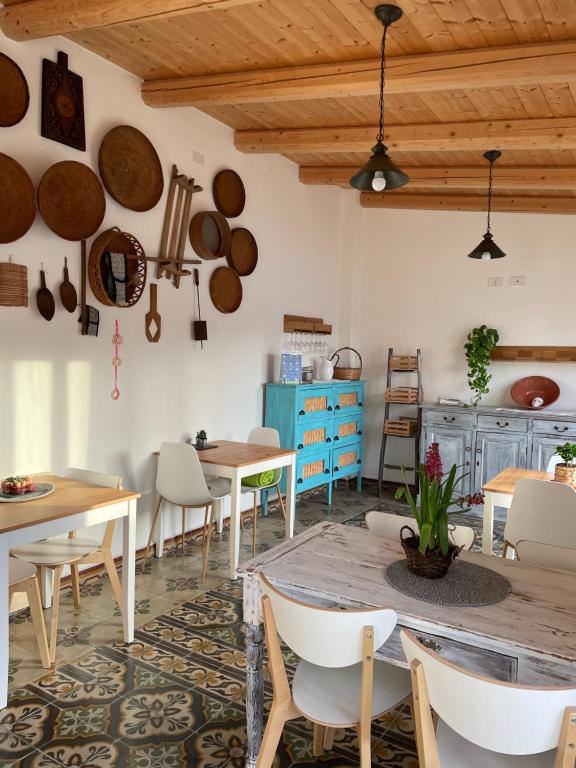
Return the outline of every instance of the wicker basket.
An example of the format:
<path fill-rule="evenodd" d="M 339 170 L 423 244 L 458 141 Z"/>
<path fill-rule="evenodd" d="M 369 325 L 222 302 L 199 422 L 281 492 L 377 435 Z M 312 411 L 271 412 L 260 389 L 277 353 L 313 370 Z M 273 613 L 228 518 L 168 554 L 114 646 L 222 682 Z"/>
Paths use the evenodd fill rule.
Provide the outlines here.
<path fill-rule="evenodd" d="M 556 482 L 565 483 L 571 485 L 576 485 L 576 467 L 568 466 L 564 464 L 556 464 L 554 472 L 555 473 L 554 480 Z"/>
<path fill-rule="evenodd" d="M 28 307 L 28 296 L 27 267 L 22 265 L 15 264 L 10 261 L 8 262 L 0 263 L 0 306 L 17 306 Z"/>
<path fill-rule="evenodd" d="M 334 372 L 333 379 L 355 381 L 360 380 L 362 371 L 362 359 L 360 353 L 352 347 L 344 347 L 339 349 L 330 357 L 330 361 L 334 361 Z M 359 359 L 360 367 L 339 367 L 338 364 L 340 358 L 339 353 L 345 350 L 348 350 L 355 353 Z"/>
<path fill-rule="evenodd" d="M 144 251 L 138 240 L 131 234 L 121 231 L 116 227 L 101 232 L 92 244 L 89 257 L 88 274 L 91 289 L 98 301 L 107 306 L 128 307 L 135 305 L 142 296 L 146 282 L 147 264 Z M 118 254 L 125 257 L 126 281 L 126 294 L 124 303 L 116 303 L 107 293 L 103 260 L 106 253 Z"/>
<path fill-rule="evenodd" d="M 416 574 L 425 578 L 434 579 L 441 578 L 445 576 L 455 558 L 459 555 L 461 548 L 449 543 L 449 552 L 445 555 L 438 549 L 426 552 L 426 554 L 422 554 L 419 549 L 419 537 L 410 526 L 403 526 L 400 532 L 401 542 L 406 558 L 409 570 Z M 408 531 L 411 535 L 404 539 L 404 531 Z"/>

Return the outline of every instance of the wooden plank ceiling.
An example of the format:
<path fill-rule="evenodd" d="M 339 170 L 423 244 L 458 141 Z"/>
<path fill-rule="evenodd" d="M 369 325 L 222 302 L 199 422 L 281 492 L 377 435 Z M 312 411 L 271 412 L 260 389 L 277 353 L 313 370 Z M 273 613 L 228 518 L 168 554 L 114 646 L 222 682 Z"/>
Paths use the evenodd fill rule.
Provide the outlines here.
<path fill-rule="evenodd" d="M 347 186 L 347 178 L 367 160 L 375 137 L 378 112 L 378 59 L 382 29 L 372 13 L 376 0 L 77 0 L 4 0 L 0 24 L 7 35 L 21 41 L 60 33 L 142 78 L 144 101 L 156 108 L 190 104 L 234 128 L 239 151 L 280 153 L 299 165 L 302 183 Z M 386 110 L 386 138 L 392 158 L 412 176 L 411 183 L 398 192 L 362 195 L 363 206 L 480 210 L 484 209 L 487 171 L 482 152 L 495 147 L 504 152 L 494 171 L 496 206 L 504 210 L 576 212 L 576 0 L 397 0 L 405 15 L 389 32 Z"/>

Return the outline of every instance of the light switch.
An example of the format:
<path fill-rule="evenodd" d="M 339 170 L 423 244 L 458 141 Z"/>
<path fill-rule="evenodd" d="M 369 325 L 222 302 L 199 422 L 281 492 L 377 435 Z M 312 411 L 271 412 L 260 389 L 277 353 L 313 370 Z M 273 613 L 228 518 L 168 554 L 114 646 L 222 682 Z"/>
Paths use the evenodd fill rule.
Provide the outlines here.
<path fill-rule="evenodd" d="M 523 276 L 510 276 L 509 281 L 509 285 L 512 287 L 524 287 L 526 284 L 526 277 L 522 275 Z"/>
<path fill-rule="evenodd" d="M 488 280 L 488 287 L 490 288 L 494 288 L 503 287 L 503 277 L 499 276 L 497 277 L 489 277 Z"/>

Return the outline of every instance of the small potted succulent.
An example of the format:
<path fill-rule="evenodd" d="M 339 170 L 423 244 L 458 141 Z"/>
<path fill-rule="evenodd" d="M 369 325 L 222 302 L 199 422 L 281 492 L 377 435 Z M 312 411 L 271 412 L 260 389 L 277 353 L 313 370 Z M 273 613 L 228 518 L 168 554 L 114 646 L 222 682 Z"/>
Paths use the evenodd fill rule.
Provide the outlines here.
<path fill-rule="evenodd" d="M 405 554 L 409 569 L 418 575 L 432 579 L 444 577 L 455 559 L 462 549 L 450 541 L 448 515 L 468 511 L 471 505 L 484 503 L 481 493 L 464 497 L 455 495 L 456 486 L 465 475 L 457 477 L 458 467 L 454 464 L 448 473 L 444 474 L 438 443 L 432 443 L 427 450 L 425 462 L 419 466 L 420 500 L 415 499 L 407 483 L 396 491 L 396 499 L 405 498 L 417 523 L 418 533 L 408 526 L 404 526 L 401 532 L 401 543 Z M 403 536 L 406 530 L 410 536 Z"/>
<path fill-rule="evenodd" d="M 196 444 L 195 442 L 196 448 L 202 449 L 206 447 L 207 441 L 207 435 L 205 430 L 199 430 L 196 435 Z"/>
<path fill-rule="evenodd" d="M 568 442 L 556 448 L 556 454 L 562 458 L 563 463 L 556 464 L 554 480 L 557 482 L 567 483 L 571 485 L 576 485 L 576 444 Z"/>

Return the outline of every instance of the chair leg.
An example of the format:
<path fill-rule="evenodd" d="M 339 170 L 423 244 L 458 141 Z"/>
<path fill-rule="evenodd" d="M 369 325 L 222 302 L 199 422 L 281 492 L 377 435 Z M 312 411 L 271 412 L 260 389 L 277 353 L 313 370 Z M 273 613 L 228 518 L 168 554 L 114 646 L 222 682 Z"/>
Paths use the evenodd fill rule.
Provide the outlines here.
<path fill-rule="evenodd" d="M 323 726 L 317 723 L 314 723 L 313 742 L 313 754 L 316 758 L 320 756 L 324 753 L 324 741 L 326 730 L 325 726 Z"/>
<path fill-rule="evenodd" d="M 112 554 L 109 552 L 103 552 L 103 558 L 105 567 L 110 580 L 113 592 L 121 612 L 122 612 L 123 600 L 123 593 L 121 584 Z"/>
<path fill-rule="evenodd" d="M 371 722 L 364 726 L 361 722 L 357 727 L 360 757 L 360 768 L 371 768 L 372 765 L 371 760 Z"/>
<path fill-rule="evenodd" d="M 253 557 L 256 555 L 256 545 L 257 523 L 257 494 L 258 493 L 254 492 L 253 517 L 252 545 Z"/>
<path fill-rule="evenodd" d="M 256 768 L 271 768 L 274 760 L 280 739 L 287 719 L 285 706 L 279 704 L 273 703 L 271 707 L 257 760 Z"/>
<path fill-rule="evenodd" d="M 203 534 L 203 545 L 204 553 L 203 560 L 202 583 L 204 583 L 206 575 L 209 555 L 210 542 L 213 526 L 212 520 L 214 509 L 214 504 L 210 504 L 206 506 Z"/>
<path fill-rule="evenodd" d="M 284 519 L 286 522 L 286 510 L 279 483 L 278 485 L 277 483 L 275 487 L 278 494 L 278 496 L 280 504 Z"/>
<path fill-rule="evenodd" d="M 159 496 L 156 508 L 154 513 L 149 536 L 146 548 L 145 555 L 146 559 L 150 557 L 151 545 L 154 534 L 158 520 L 162 498 L 163 497 Z"/>
<path fill-rule="evenodd" d="M 73 602 L 75 607 L 78 608 L 80 607 L 80 592 L 79 571 L 78 566 L 74 564 L 71 564 L 71 581 Z"/>
<path fill-rule="evenodd" d="M 52 611 L 50 635 L 50 658 L 53 665 L 55 663 L 59 614 L 61 577 L 63 566 L 59 565 L 54 568 L 53 581 L 53 590 Z"/>
<path fill-rule="evenodd" d="M 46 630 L 43 617 L 39 584 L 35 576 L 26 581 L 26 589 L 30 610 L 31 617 L 43 668 L 50 668 L 51 664 L 50 655 L 47 639 Z"/>
<path fill-rule="evenodd" d="M 323 744 L 324 751 L 328 751 L 332 750 L 336 729 L 327 727 L 325 729 Z"/>
<path fill-rule="evenodd" d="M 186 508 L 182 506 L 182 514 L 181 535 L 181 539 L 182 555 L 184 555 L 185 547 L 185 537 L 186 515 Z"/>

